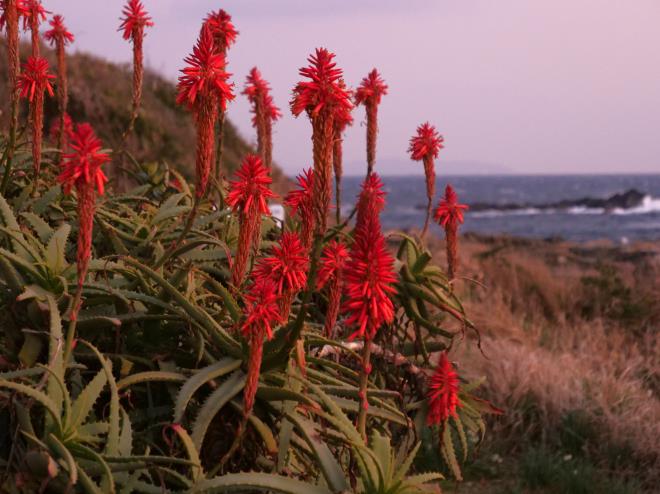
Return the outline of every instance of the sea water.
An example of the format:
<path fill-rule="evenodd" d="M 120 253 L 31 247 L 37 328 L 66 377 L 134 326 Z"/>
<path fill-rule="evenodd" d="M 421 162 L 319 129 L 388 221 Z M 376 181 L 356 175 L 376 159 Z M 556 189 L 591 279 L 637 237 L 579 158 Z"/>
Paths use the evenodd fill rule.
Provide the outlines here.
<path fill-rule="evenodd" d="M 494 208 L 468 213 L 461 231 L 495 235 L 506 234 L 516 236 L 539 238 L 560 238 L 576 241 L 608 239 L 621 244 L 637 240 L 660 240 L 660 175 L 581 175 L 559 176 L 523 176 L 511 175 L 481 176 L 465 176 L 437 177 L 435 207 L 447 183 L 451 183 L 458 194 L 461 204 L 482 203 L 492 204 Z M 388 195 L 386 208 L 381 218 L 385 228 L 409 229 L 423 225 L 426 203 L 426 188 L 423 176 L 384 176 L 383 180 Z M 549 209 L 542 206 L 565 200 L 577 200 L 585 198 L 606 198 L 635 189 L 645 194 L 641 204 L 630 209 L 614 208 L 609 210 L 581 207 Z M 359 191 L 362 177 L 344 177 L 344 211 L 351 208 Z M 496 205 L 516 204 L 521 206 L 508 210 L 499 210 Z M 440 231 L 436 224 L 435 231 Z"/>

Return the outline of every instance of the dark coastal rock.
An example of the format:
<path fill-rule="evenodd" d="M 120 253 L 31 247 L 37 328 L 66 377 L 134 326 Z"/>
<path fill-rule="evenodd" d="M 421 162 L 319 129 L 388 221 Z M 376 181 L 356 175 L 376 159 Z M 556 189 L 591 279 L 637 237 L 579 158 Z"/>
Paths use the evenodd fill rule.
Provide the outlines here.
<path fill-rule="evenodd" d="M 506 203 L 502 204 L 478 203 L 474 203 L 470 204 L 470 211 L 474 212 L 485 211 L 511 211 L 532 208 L 542 210 L 564 210 L 577 207 L 584 207 L 590 209 L 602 209 L 607 212 L 617 209 L 629 209 L 637 207 L 642 204 L 645 194 L 635 189 L 631 189 L 623 193 L 618 193 L 606 198 L 597 198 L 587 197 L 574 200 L 564 200 L 554 203 L 542 203 L 538 204 L 530 203 Z"/>

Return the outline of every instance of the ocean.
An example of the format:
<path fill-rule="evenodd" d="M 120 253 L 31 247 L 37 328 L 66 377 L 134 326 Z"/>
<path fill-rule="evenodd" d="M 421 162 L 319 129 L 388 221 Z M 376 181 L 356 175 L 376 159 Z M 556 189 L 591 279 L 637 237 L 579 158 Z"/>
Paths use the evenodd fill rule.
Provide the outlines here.
<path fill-rule="evenodd" d="M 581 242 L 600 239 L 607 239 L 623 244 L 637 240 L 660 240 L 660 175 L 600 175 L 532 176 L 501 175 L 497 176 L 463 176 L 437 177 L 435 206 L 447 183 L 451 183 L 457 192 L 461 203 L 476 205 L 476 211 L 467 212 L 461 231 L 495 235 L 506 234 L 514 236 L 538 238 L 558 238 Z M 382 177 L 387 193 L 387 205 L 381 219 L 385 228 L 408 229 L 414 227 L 421 228 L 424 220 L 426 199 L 425 182 L 422 176 Z M 343 191 L 346 211 L 352 208 L 363 177 L 345 177 Z M 618 204 L 617 197 L 603 206 L 599 202 L 627 192 L 638 199 L 632 204 Z M 435 231 L 439 233 L 439 227 L 435 225 Z"/>

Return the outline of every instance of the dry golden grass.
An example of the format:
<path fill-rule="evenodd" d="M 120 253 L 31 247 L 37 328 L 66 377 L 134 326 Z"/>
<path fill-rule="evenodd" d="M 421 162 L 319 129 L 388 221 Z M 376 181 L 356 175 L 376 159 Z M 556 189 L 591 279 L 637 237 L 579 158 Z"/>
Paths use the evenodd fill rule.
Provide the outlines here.
<path fill-rule="evenodd" d="M 557 446 L 568 416 L 577 413 L 590 425 L 582 448 L 596 464 L 652 482 L 660 479 L 660 405 L 658 384 L 660 372 L 660 337 L 657 329 L 660 313 L 657 306 L 659 258 L 657 247 L 637 246 L 625 250 L 611 249 L 598 245 L 577 248 L 569 244 L 469 237 L 462 239 L 462 275 L 485 284 L 485 288 L 461 280 L 458 285 L 466 300 L 468 309 L 481 331 L 483 354 L 470 345 L 459 345 L 454 351 L 455 358 L 473 377 L 486 376 L 487 382 L 484 391 L 488 398 L 506 409 L 506 415 L 493 423 L 494 443 L 507 444 L 511 451 L 521 450 L 531 442 Z M 441 241 L 433 241 L 431 247 L 436 254 L 443 252 Z"/>

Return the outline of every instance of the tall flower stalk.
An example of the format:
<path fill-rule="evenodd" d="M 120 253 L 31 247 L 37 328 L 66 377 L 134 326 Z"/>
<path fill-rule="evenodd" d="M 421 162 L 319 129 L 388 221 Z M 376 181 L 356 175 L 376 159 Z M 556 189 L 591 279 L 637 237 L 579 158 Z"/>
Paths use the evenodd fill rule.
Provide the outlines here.
<path fill-rule="evenodd" d="M 23 70 L 18 81 L 18 85 L 21 97 L 28 99 L 30 106 L 30 117 L 32 129 L 32 153 L 34 172 L 33 192 L 36 192 L 40 173 L 41 156 L 43 133 L 43 110 L 45 93 L 47 92 L 52 97 L 54 93 L 50 81 L 56 77 L 49 73 L 49 67 L 48 62 L 45 58 L 39 57 L 29 57 L 27 61 L 23 66 Z"/>
<path fill-rule="evenodd" d="M 78 125 L 71 137 L 70 147 L 71 152 L 64 155 L 62 171 L 57 180 L 62 184 L 67 195 L 75 188 L 77 195 L 77 208 L 79 224 L 79 231 L 77 239 L 77 271 L 78 281 L 76 294 L 72 305 L 70 318 L 71 324 L 67 337 L 65 351 L 68 356 L 72 349 L 76 322 L 82 299 L 82 289 L 87 274 L 91 253 L 93 226 L 95 211 L 96 194 L 103 195 L 107 179 L 101 168 L 104 163 L 110 161 L 110 156 L 102 151 L 102 142 L 96 136 L 91 126 L 86 123 Z"/>
<path fill-rule="evenodd" d="M 184 74 L 179 78 L 177 104 L 185 105 L 193 112 L 197 128 L 196 163 L 196 197 L 199 199 L 206 196 L 207 187 L 213 164 L 213 159 L 215 150 L 213 133 L 219 110 L 224 111 L 228 100 L 232 100 L 234 96 L 232 86 L 228 81 L 229 75 L 225 69 L 225 56 L 216 49 L 213 35 L 208 27 L 202 30 L 192 54 L 184 60 L 189 65 L 180 71 Z"/>
<path fill-rule="evenodd" d="M 366 150 L 368 169 L 366 174 L 372 174 L 375 165 L 376 155 L 376 147 L 378 128 L 378 108 L 381 102 L 382 96 L 387 94 L 388 87 L 384 82 L 377 70 L 374 68 L 362 81 L 360 85 L 355 92 L 355 102 L 356 106 L 362 104 L 366 108 L 367 126 L 367 146 Z"/>
<path fill-rule="evenodd" d="M 349 255 L 349 252 L 344 243 L 334 240 L 332 240 L 324 249 L 321 256 L 321 265 L 319 269 L 317 286 L 319 290 L 327 286 L 328 296 L 328 306 L 326 310 L 324 329 L 324 333 L 327 338 L 334 338 L 335 334 L 334 330 L 340 310 L 341 298 L 344 285 L 344 272 Z"/>
<path fill-rule="evenodd" d="M 212 34 L 214 41 L 215 50 L 226 60 L 228 50 L 236 41 L 238 34 L 231 17 L 226 11 L 221 9 L 215 12 L 211 12 L 206 18 L 202 29 L 209 29 Z M 222 184 L 222 167 L 221 167 L 223 148 L 224 134 L 224 127 L 226 115 L 226 107 L 218 107 L 217 124 L 217 150 L 214 169 L 214 176 L 218 184 Z"/>
<path fill-rule="evenodd" d="M 343 174 L 343 135 L 347 127 L 353 124 L 353 118 L 349 110 L 338 111 L 334 120 L 333 166 L 335 177 L 335 193 L 336 215 L 336 223 L 340 225 L 341 219 L 341 182 Z M 340 80 L 340 87 L 345 88 L 344 80 Z"/>
<path fill-rule="evenodd" d="M 254 279 L 273 283 L 280 300 L 280 314 L 285 323 L 288 319 L 292 303 L 296 295 L 304 288 L 307 281 L 307 275 L 309 264 L 308 254 L 297 233 L 293 232 L 284 232 L 278 243 L 272 247 L 269 255 L 259 260 L 253 272 Z"/>
<path fill-rule="evenodd" d="M 51 29 L 44 34 L 45 39 L 53 46 L 55 46 L 57 59 L 57 93 L 59 117 L 59 125 L 56 140 L 58 149 L 63 153 L 65 149 L 65 139 L 68 98 L 68 83 L 65 50 L 66 46 L 74 41 L 74 36 L 69 32 L 64 24 L 64 18 L 60 15 L 55 15 L 50 22 Z"/>
<path fill-rule="evenodd" d="M 210 473 L 212 477 L 220 469 L 239 447 L 244 433 L 247 421 L 253 410 L 257 391 L 263 355 L 263 345 L 266 338 L 271 340 L 273 326 L 282 323 L 283 319 L 279 311 L 278 297 L 274 284 L 268 280 L 258 280 L 253 283 L 245 296 L 244 321 L 241 327 L 241 331 L 248 343 L 249 353 L 246 382 L 243 392 L 243 416 L 230 447 L 218 464 Z"/>
<path fill-rule="evenodd" d="M 253 117 L 252 122 L 257 132 L 257 149 L 266 167 L 270 168 L 272 165 L 272 128 L 273 122 L 281 117 L 281 112 L 274 104 L 269 85 L 262 77 L 258 69 L 254 66 L 251 70 L 247 78 L 246 84 L 242 94 L 246 95 L 252 106 Z"/>
<path fill-rule="evenodd" d="M 0 28 L 5 29 L 7 40 L 8 72 L 8 84 L 10 96 L 10 116 L 9 139 L 5 152 L 4 160 L 5 170 L 0 187 L 0 193 L 4 193 L 8 185 L 12 167 L 12 163 L 15 150 L 18 125 L 18 110 L 19 98 L 18 79 L 20 72 L 19 45 L 19 18 L 30 15 L 23 0 L 1 0 L 0 5 L 2 12 L 0 19 Z"/>
<path fill-rule="evenodd" d="M 384 185 L 378 174 L 374 173 L 367 176 L 363 182 L 360 194 L 358 198 L 357 208 L 356 231 L 367 221 L 376 221 L 380 225 L 379 215 L 383 210 L 385 206 L 385 198 L 386 194 L 383 190 Z"/>
<path fill-rule="evenodd" d="M 40 40 L 39 29 L 41 22 L 45 21 L 47 12 L 42 5 L 40 0 L 25 0 L 24 3 L 28 14 L 23 17 L 24 21 L 24 29 L 27 30 L 29 29 L 31 33 L 31 43 L 32 57 L 40 57 Z"/>
<path fill-rule="evenodd" d="M 290 208 L 291 217 L 298 217 L 299 221 L 299 225 L 298 232 L 302 243 L 305 248 L 309 249 L 312 243 L 314 230 L 313 188 L 314 175 L 314 171 L 310 168 L 303 171 L 303 173 L 297 176 L 297 187 L 289 192 L 284 200 L 284 204 Z"/>
<path fill-rule="evenodd" d="M 270 211 L 267 203 L 268 199 L 276 196 L 269 188 L 272 182 L 269 171 L 263 164 L 260 157 L 249 155 L 244 160 L 236 175 L 237 179 L 230 183 L 230 189 L 227 199 L 227 203 L 239 216 L 239 232 L 237 249 L 231 269 L 232 273 L 232 284 L 238 289 L 243 281 L 250 253 L 259 243 L 259 237 L 262 215 L 269 215 Z"/>
<path fill-rule="evenodd" d="M 273 336 L 272 327 L 282 322 L 283 318 L 280 312 L 276 285 L 271 281 L 266 279 L 257 281 L 251 285 L 250 289 L 244 298 L 245 302 L 244 321 L 241 330 L 249 345 L 250 351 L 246 384 L 244 391 L 243 416 L 248 417 L 252 411 L 254 405 L 263 353 L 263 343 L 266 338 L 270 340 Z"/>
<path fill-rule="evenodd" d="M 412 161 L 423 161 L 426 182 L 427 202 L 427 212 L 424 225 L 421 236 L 423 240 L 427 232 L 432 212 L 432 204 L 435 193 L 435 183 L 436 179 L 435 170 L 435 160 L 438 156 L 439 150 L 443 148 L 444 139 L 438 133 L 435 127 L 428 122 L 421 125 L 417 128 L 417 134 L 410 139 L 409 151 Z"/>
<path fill-rule="evenodd" d="M 442 352 L 435 371 L 428 380 L 428 390 L 427 394 L 428 404 L 427 425 L 431 426 L 436 425 L 442 425 L 452 416 L 457 416 L 456 408 L 462 406 L 458 397 L 459 388 L 459 378 L 447 356 L 447 352 Z"/>
<path fill-rule="evenodd" d="M 182 74 L 179 78 L 178 87 L 177 104 L 184 105 L 193 113 L 197 131 L 196 154 L 196 181 L 195 196 L 191 210 L 179 236 L 156 263 L 156 267 L 163 265 L 172 255 L 191 229 L 200 203 L 207 193 L 208 183 L 212 173 L 215 150 L 214 130 L 219 110 L 224 111 L 227 101 L 234 98 L 232 84 L 227 81 L 230 75 L 225 69 L 225 58 L 216 50 L 213 34 L 205 24 L 202 30 L 192 53 L 183 60 L 189 65 L 181 70 Z"/>
<path fill-rule="evenodd" d="M 351 110 L 350 93 L 341 85 L 342 70 L 336 67 L 333 54 L 323 48 L 319 48 L 308 60 L 310 65 L 299 70 L 300 75 L 310 80 L 300 82 L 295 86 L 291 103 L 291 111 L 296 117 L 305 112 L 311 121 L 314 164 L 314 178 L 313 191 L 316 235 L 323 235 L 327 228 L 327 217 L 330 206 L 332 174 L 332 159 L 335 130 L 334 126 L 335 118 L 342 117 Z"/>
<path fill-rule="evenodd" d="M 446 240 L 446 248 L 448 267 L 448 276 L 451 281 L 455 278 L 459 263 L 458 252 L 458 240 L 457 235 L 459 225 L 464 222 L 463 212 L 470 207 L 458 203 L 458 197 L 452 186 L 448 184 L 445 191 L 445 195 L 439 203 L 434 215 L 434 219 L 444 228 Z"/>
<path fill-rule="evenodd" d="M 359 383 L 359 395 L 361 402 L 358 418 L 358 430 L 366 440 L 366 427 L 368 408 L 367 388 L 369 375 L 371 371 L 371 343 L 377 332 L 383 325 L 391 323 L 394 318 L 394 308 L 391 298 L 395 292 L 394 284 L 397 280 L 394 271 L 394 260 L 386 247 L 379 220 L 379 208 L 373 206 L 367 199 L 365 192 L 369 188 L 365 187 L 358 202 L 358 217 L 362 218 L 356 228 L 353 244 L 350 251 L 350 258 L 345 267 L 345 302 L 342 310 L 347 314 L 346 324 L 357 328 L 348 339 L 363 338 L 362 366 Z M 378 175 L 374 173 L 365 179 L 365 185 L 369 186 L 369 180 L 378 179 Z M 368 194 L 375 194 L 372 189 Z"/>
<path fill-rule="evenodd" d="M 142 98 L 143 76 L 144 71 L 143 66 L 143 44 L 146 27 L 152 27 L 154 24 L 149 16 L 140 0 L 128 0 L 122 12 L 123 16 L 119 30 L 123 32 L 123 39 L 132 41 L 133 47 L 133 73 L 132 96 L 132 111 L 128 126 L 123 136 L 125 146 L 126 140 L 132 131 L 138 116 Z"/>

